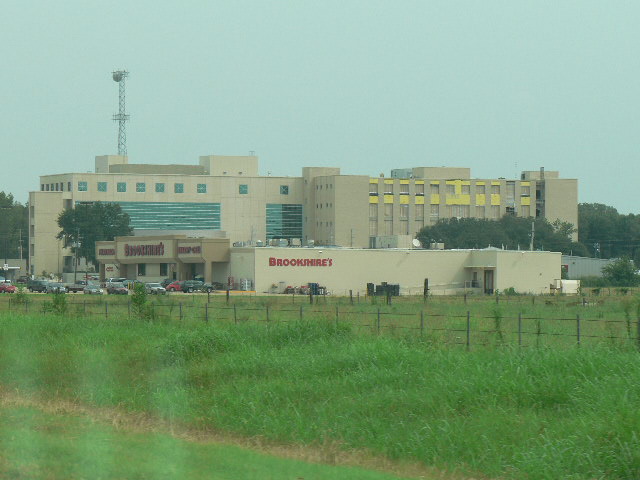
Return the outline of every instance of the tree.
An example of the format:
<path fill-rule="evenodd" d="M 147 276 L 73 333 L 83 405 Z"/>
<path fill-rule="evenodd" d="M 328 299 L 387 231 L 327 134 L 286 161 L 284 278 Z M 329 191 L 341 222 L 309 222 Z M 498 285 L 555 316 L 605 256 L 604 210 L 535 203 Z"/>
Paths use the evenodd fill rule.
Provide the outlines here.
<path fill-rule="evenodd" d="M 11 193 L 0 192 L 0 213 L 2 220 L 0 223 L 0 258 L 24 258 L 26 255 L 25 247 L 28 234 L 28 207 L 15 201 Z"/>
<path fill-rule="evenodd" d="M 531 241 L 531 223 L 535 223 L 534 249 L 542 248 L 546 250 L 557 251 L 567 254 L 585 255 L 586 249 L 582 245 L 570 239 L 575 230 L 572 224 L 557 221 L 552 224 L 545 219 L 537 219 L 517 217 L 510 215 L 506 215 L 498 220 L 493 220 L 470 218 L 459 219 L 455 218 L 441 220 L 436 225 L 424 228 L 418 232 L 417 238 L 425 245 L 435 242 L 443 242 L 447 248 L 485 248 L 491 246 L 512 249 L 528 249 Z"/>
<path fill-rule="evenodd" d="M 579 241 L 587 247 L 592 257 L 611 258 L 627 256 L 640 263 L 640 223 L 640 215 L 620 215 L 615 208 L 600 203 L 586 203 L 579 205 Z"/>
<path fill-rule="evenodd" d="M 640 285 L 640 275 L 638 275 L 636 267 L 632 259 L 628 257 L 623 257 L 603 267 L 603 276 L 611 286 L 632 287 Z"/>
<path fill-rule="evenodd" d="M 55 238 L 63 239 L 66 247 L 71 247 L 72 252 L 92 263 L 96 266 L 95 241 L 113 240 L 117 236 L 123 236 L 132 234 L 129 215 L 122 211 L 118 204 L 97 202 L 95 203 L 81 204 L 72 209 L 65 209 L 58 217 L 57 222 L 61 230 Z"/>

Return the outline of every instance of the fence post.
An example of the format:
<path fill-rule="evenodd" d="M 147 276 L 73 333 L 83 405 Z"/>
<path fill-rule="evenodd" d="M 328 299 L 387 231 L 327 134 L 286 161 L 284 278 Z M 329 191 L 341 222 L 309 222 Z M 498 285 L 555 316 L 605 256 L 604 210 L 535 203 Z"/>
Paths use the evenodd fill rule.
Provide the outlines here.
<path fill-rule="evenodd" d="M 579 313 L 576 317 L 576 325 L 577 341 L 577 345 L 580 346 L 581 344 L 581 329 L 580 316 Z"/>
<path fill-rule="evenodd" d="M 109 318 L 108 317 L 108 301 L 105 301 L 105 319 Z"/>
<path fill-rule="evenodd" d="M 338 307 L 336 304 L 335 311 L 335 320 L 336 328 L 338 327 L 339 319 L 339 312 Z"/>
<path fill-rule="evenodd" d="M 295 290 L 292 294 L 292 303 L 295 304 Z"/>
<path fill-rule="evenodd" d="M 358 290 L 357 295 L 357 302 L 359 305 L 360 301 L 360 294 Z"/>
<path fill-rule="evenodd" d="M 310 304 L 313 304 L 313 295 L 310 291 L 309 296 L 309 300 Z"/>
<path fill-rule="evenodd" d="M 424 332 L 424 311 L 421 310 L 420 313 L 420 335 L 423 336 Z"/>
<path fill-rule="evenodd" d="M 353 305 L 354 301 L 353 303 L 353 293 L 351 288 L 349 291 L 350 300 L 350 304 Z"/>
<path fill-rule="evenodd" d="M 638 317 L 637 324 L 637 336 L 636 340 L 638 345 L 639 350 L 640 348 L 640 317 Z"/>
<path fill-rule="evenodd" d="M 11 312 L 11 296 L 9 299 L 9 312 Z"/>
<path fill-rule="evenodd" d="M 226 293 L 226 303 L 228 306 L 230 297 L 230 292 L 229 288 L 227 288 Z"/>
<path fill-rule="evenodd" d="M 182 302 L 179 302 L 179 320 L 182 321 L 183 317 L 182 306 Z"/>
<path fill-rule="evenodd" d="M 521 311 L 518 315 L 518 345 L 521 346 L 522 346 L 522 316 Z"/>
<path fill-rule="evenodd" d="M 269 318 L 269 307 L 270 306 L 266 305 L 266 320 L 268 323 L 270 319 Z"/>
<path fill-rule="evenodd" d="M 83 314 L 87 315 L 86 314 L 86 300 L 83 300 Z"/>
<path fill-rule="evenodd" d="M 380 321 L 381 317 L 380 308 L 378 308 L 377 311 L 377 332 L 379 335 L 380 331 Z"/>
<path fill-rule="evenodd" d="M 467 323 L 466 331 L 467 335 L 466 344 L 467 349 L 470 349 L 471 339 L 471 328 L 470 315 L 470 311 L 467 311 L 467 320 L 466 325 Z"/>
<path fill-rule="evenodd" d="M 208 322 L 209 318 L 208 317 L 208 303 L 206 303 L 205 306 L 205 322 Z"/>
<path fill-rule="evenodd" d="M 237 324 L 237 315 L 236 304 L 234 303 L 233 307 L 234 323 Z"/>
<path fill-rule="evenodd" d="M 131 301 L 132 300 L 128 299 L 127 308 L 128 319 L 132 318 L 131 317 Z"/>
<path fill-rule="evenodd" d="M 299 310 L 299 318 L 301 322 L 303 319 L 303 307 L 301 303 Z"/>
<path fill-rule="evenodd" d="M 466 306 L 467 302 L 467 294 L 465 291 L 464 296 L 464 303 Z"/>

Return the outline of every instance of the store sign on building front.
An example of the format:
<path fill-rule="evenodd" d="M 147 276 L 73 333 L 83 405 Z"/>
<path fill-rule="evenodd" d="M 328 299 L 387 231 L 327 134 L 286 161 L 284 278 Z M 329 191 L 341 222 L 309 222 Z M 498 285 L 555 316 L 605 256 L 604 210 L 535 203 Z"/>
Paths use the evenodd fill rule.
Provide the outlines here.
<path fill-rule="evenodd" d="M 200 246 L 179 246 L 178 249 L 178 254 L 200 254 L 202 250 Z"/>
<path fill-rule="evenodd" d="M 116 253 L 114 248 L 102 248 L 98 250 L 98 255 L 105 256 L 114 256 L 115 254 Z"/>
<path fill-rule="evenodd" d="M 161 241 L 159 244 L 134 245 L 124 244 L 124 252 L 125 256 L 164 256 L 164 245 Z"/>
<path fill-rule="evenodd" d="M 273 257 L 269 257 L 269 266 L 278 266 L 305 267 L 331 267 L 333 264 L 333 258 L 316 259 L 318 258 L 288 258 L 282 259 Z"/>

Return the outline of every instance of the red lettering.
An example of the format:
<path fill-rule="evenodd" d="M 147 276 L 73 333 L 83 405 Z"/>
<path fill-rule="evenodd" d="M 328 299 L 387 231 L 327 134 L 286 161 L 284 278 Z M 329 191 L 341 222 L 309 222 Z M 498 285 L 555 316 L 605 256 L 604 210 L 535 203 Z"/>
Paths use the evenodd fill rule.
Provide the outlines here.
<path fill-rule="evenodd" d="M 283 264 L 282 259 L 277 259 L 277 266 L 282 266 Z"/>
<path fill-rule="evenodd" d="M 328 260 L 327 259 L 323 259 L 322 262 L 322 266 L 325 267 L 327 266 L 328 262 Z"/>
<path fill-rule="evenodd" d="M 274 257 L 270 257 L 269 260 L 269 266 L 275 266 L 276 264 L 276 259 Z"/>
<path fill-rule="evenodd" d="M 328 266 L 332 266 L 333 261 L 331 260 L 333 259 L 329 259 L 329 263 Z"/>
<path fill-rule="evenodd" d="M 284 259 L 282 263 L 283 263 L 283 266 L 289 266 L 290 262 L 289 259 Z"/>

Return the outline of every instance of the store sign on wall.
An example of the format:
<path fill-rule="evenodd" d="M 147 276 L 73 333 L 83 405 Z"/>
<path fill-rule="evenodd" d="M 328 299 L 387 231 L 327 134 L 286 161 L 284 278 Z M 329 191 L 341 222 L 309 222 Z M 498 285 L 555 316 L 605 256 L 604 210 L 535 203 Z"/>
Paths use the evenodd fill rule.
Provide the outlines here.
<path fill-rule="evenodd" d="M 178 249 L 178 254 L 200 254 L 201 252 L 201 246 L 179 246 Z"/>
<path fill-rule="evenodd" d="M 104 248 L 98 250 L 98 254 L 101 255 L 107 256 L 111 256 L 115 255 L 115 249 L 111 248 Z"/>
<path fill-rule="evenodd" d="M 318 259 L 316 258 L 312 259 L 308 258 L 300 259 L 302 258 L 288 258 L 282 259 L 273 257 L 269 257 L 269 266 L 281 266 L 288 267 L 286 266 L 297 267 L 331 267 L 333 264 L 333 259 L 331 258 Z"/>
<path fill-rule="evenodd" d="M 138 245 L 134 245 L 124 244 L 124 252 L 125 256 L 164 256 L 164 245 L 161 241 L 159 244 Z"/>

